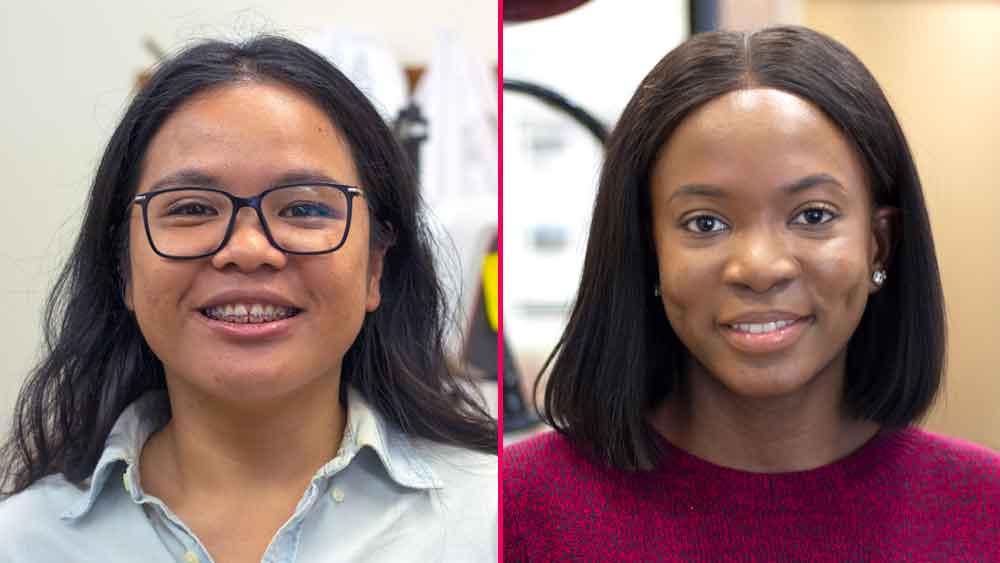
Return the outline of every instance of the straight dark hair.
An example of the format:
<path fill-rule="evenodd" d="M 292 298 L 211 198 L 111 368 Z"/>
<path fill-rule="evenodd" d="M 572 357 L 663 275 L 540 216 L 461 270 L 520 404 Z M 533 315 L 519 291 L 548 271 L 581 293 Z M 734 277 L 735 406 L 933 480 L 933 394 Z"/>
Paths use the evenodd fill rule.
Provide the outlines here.
<path fill-rule="evenodd" d="M 630 471 L 652 469 L 662 454 L 647 419 L 651 410 L 679 387 L 688 351 L 672 330 L 660 301 L 653 293 L 658 271 L 652 240 L 649 176 L 658 153 L 684 118 L 709 101 L 730 92 L 748 88 L 771 88 L 788 92 L 814 104 L 838 125 L 864 162 L 874 204 L 900 209 L 895 248 L 884 287 L 870 298 L 860 323 L 847 346 L 845 404 L 853 416 L 877 422 L 887 428 L 904 426 L 919 420 L 933 403 L 942 377 L 946 333 L 943 293 L 923 193 L 911 153 L 895 114 L 873 76 L 847 48 L 823 34 L 801 27 L 781 26 L 750 33 L 716 32 L 697 34 L 665 56 L 642 81 L 623 113 L 608 142 L 591 224 L 581 283 L 568 325 L 542 371 L 551 368 L 544 396 L 544 415 L 550 424 L 601 462 Z"/>
<path fill-rule="evenodd" d="M 361 331 L 343 360 L 342 384 L 353 386 L 381 415 L 408 435 L 494 454 L 497 449 L 497 426 L 459 371 L 446 360 L 445 345 L 446 312 L 443 292 L 432 257 L 432 240 L 420 214 L 421 203 L 415 171 L 389 129 L 367 98 L 339 71 L 322 57 L 290 39 L 263 35 L 241 43 L 210 41 L 195 45 L 163 63 L 133 99 L 106 147 L 90 192 L 83 225 L 73 251 L 47 301 L 44 320 L 46 354 L 24 383 L 16 404 L 12 430 L 0 453 L 1 481 L 14 494 L 48 474 L 63 474 L 68 481 L 79 483 L 92 473 L 112 426 L 125 407 L 149 390 L 165 388 L 164 367 L 147 345 L 137 323 L 124 304 L 122 289 L 129 271 L 129 213 L 147 146 L 166 119 L 191 97 L 210 89 L 249 80 L 279 83 L 302 93 L 322 108 L 347 141 L 376 220 L 372 222 L 371 246 L 388 248 L 381 282 L 381 307 L 366 316 Z"/>

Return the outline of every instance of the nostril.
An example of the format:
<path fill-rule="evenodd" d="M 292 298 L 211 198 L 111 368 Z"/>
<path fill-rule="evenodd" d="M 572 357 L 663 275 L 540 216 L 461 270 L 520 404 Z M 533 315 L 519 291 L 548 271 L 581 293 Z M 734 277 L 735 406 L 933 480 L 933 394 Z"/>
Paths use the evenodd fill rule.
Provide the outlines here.
<path fill-rule="evenodd" d="M 742 258 L 729 261 L 723 271 L 723 281 L 731 285 L 744 287 L 756 293 L 765 293 L 774 289 L 786 287 L 801 275 L 801 269 L 797 261 L 789 257 L 781 257 L 774 259 L 763 259 L 759 256 L 755 258 Z"/>

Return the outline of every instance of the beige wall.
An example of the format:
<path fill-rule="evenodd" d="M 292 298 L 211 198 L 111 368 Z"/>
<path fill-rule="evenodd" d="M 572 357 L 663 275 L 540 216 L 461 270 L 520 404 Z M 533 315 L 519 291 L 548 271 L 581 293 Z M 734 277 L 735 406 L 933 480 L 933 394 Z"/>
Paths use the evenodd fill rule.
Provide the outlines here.
<path fill-rule="evenodd" d="M 949 361 L 945 392 L 927 424 L 928 428 L 1000 449 L 1000 324 L 996 317 L 1000 309 L 1000 80 L 1000 2 L 872 0 L 806 0 L 802 2 L 802 23 L 841 40 L 862 59 L 883 86 L 911 144 L 927 197 L 948 306 L 950 334 Z"/>

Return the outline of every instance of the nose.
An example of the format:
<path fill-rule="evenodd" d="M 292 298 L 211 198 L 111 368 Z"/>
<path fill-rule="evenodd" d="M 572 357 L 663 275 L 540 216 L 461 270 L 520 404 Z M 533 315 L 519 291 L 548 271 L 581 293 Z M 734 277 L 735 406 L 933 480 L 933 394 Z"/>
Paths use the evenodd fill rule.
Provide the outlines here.
<path fill-rule="evenodd" d="M 259 217 L 253 208 L 245 207 L 237 213 L 233 230 L 226 244 L 215 254 L 211 258 L 214 267 L 221 270 L 233 267 L 244 273 L 249 273 L 264 268 L 279 270 L 284 268 L 287 262 L 287 255 L 271 244 L 265 232 Z"/>
<path fill-rule="evenodd" d="M 765 293 L 783 287 L 801 275 L 801 265 L 794 255 L 790 242 L 780 235 L 767 228 L 761 228 L 738 234 L 733 242 L 733 251 L 725 265 L 724 274 L 724 282 L 730 285 L 748 289 L 756 293 Z"/>

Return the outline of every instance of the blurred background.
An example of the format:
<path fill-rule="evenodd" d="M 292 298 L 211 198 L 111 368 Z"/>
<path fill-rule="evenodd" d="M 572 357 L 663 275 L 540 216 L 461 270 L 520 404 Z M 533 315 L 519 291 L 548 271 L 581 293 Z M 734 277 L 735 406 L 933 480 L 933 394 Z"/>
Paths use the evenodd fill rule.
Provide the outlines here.
<path fill-rule="evenodd" d="M 642 78 L 662 56 L 696 31 L 715 29 L 748 30 L 779 23 L 806 25 L 845 43 L 869 68 L 884 89 L 910 142 L 925 190 L 941 268 L 949 318 L 948 365 L 944 390 L 925 427 L 1000 450 L 1000 329 L 992 317 L 1000 311 L 1000 160 L 995 155 L 1000 139 L 1000 2 L 981 0 L 550 0 L 505 3 L 503 123 L 504 231 L 503 237 L 504 335 L 515 371 L 505 368 L 505 443 L 537 431 L 527 408 L 511 416 L 507 406 L 531 402 L 530 390 L 543 362 L 559 338 L 578 283 L 601 154 L 600 131 L 587 123 L 590 118 L 604 128 L 611 128 Z"/>
<path fill-rule="evenodd" d="M 41 320 L 44 300 L 72 246 L 82 218 L 85 199 L 102 151 L 136 87 L 158 59 L 204 38 L 240 39 L 259 33 L 277 33 L 304 42 L 334 62 L 371 98 L 417 161 L 433 227 L 442 238 L 440 257 L 457 323 L 479 340 L 467 342 L 457 330 L 452 337 L 454 356 L 477 354 L 471 360 L 486 382 L 483 388 L 495 399 L 496 332 L 483 308 L 495 293 L 496 282 L 481 288 L 497 234 L 497 119 L 498 1 L 429 0 L 422 2 L 398 2 L 394 0 L 262 2 L 235 0 L 148 2 L 109 0 L 101 2 L 23 2 L 0 0 L 0 132 L 0 156 L 4 202 L 0 209 L 0 303 L 6 321 L 0 328 L 0 429 L 7 430 L 17 391 L 42 350 Z"/>

